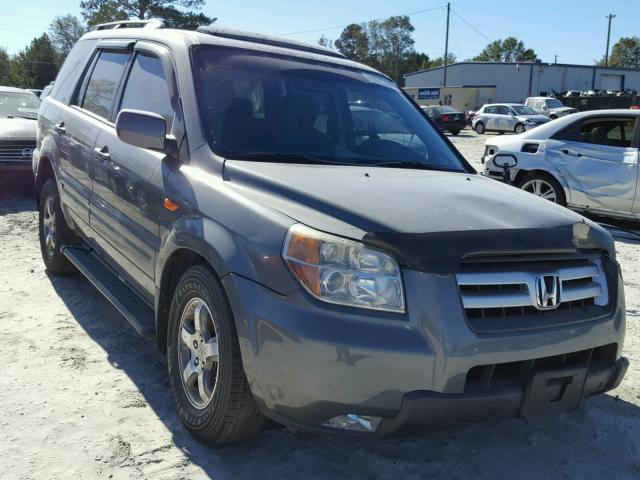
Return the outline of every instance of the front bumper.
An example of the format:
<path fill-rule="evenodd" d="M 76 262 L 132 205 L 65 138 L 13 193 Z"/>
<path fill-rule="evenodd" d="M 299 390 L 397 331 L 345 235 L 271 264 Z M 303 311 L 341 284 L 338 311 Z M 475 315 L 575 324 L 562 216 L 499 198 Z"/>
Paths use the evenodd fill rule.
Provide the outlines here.
<path fill-rule="evenodd" d="M 464 400 L 475 418 L 478 404 L 484 410 L 496 400 L 495 394 L 488 397 L 470 397 L 464 390 L 471 368 L 492 364 L 502 364 L 562 355 L 614 344 L 613 363 L 619 356 L 624 338 L 625 320 L 624 293 L 618 276 L 617 300 L 608 317 L 569 326 L 503 334 L 481 334 L 472 331 L 467 323 L 454 277 L 403 269 L 408 313 L 401 315 L 337 306 L 317 301 L 301 290 L 289 295 L 281 295 L 255 282 L 234 274 L 226 275 L 222 280 L 234 314 L 245 373 L 257 403 L 265 415 L 281 423 L 301 429 L 317 431 L 336 431 L 322 426 L 330 419 L 348 414 L 383 418 L 381 433 L 390 432 L 408 423 L 422 423 L 432 408 L 449 409 L 452 414 L 456 412 L 456 404 Z M 503 413 L 491 406 L 490 416 L 516 414 L 524 394 L 520 392 L 498 392 L 509 406 Z M 608 376 L 602 391 L 613 385 Z M 585 396 L 591 395 L 592 387 L 585 387 Z"/>

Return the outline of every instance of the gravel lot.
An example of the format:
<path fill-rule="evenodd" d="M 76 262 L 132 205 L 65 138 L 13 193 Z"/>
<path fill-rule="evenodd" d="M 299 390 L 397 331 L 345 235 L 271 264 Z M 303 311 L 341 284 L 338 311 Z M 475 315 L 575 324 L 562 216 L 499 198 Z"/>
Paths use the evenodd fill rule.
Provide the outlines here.
<path fill-rule="evenodd" d="M 496 423 L 453 428 L 382 440 L 359 440 L 318 436 L 295 436 L 283 429 L 269 430 L 246 444 L 218 447 L 202 445 L 193 440 L 175 417 L 167 381 L 165 359 L 153 344 L 142 340 L 108 302 L 82 277 L 52 277 L 44 271 L 37 240 L 37 215 L 30 186 L 0 181 L 0 366 L 0 476 L 5 479 L 48 478 L 215 478 L 394 479 L 449 478 L 640 478 L 640 332 L 637 325 L 640 318 L 640 242 L 618 241 L 617 247 L 625 278 L 628 328 L 625 353 L 633 363 L 621 387 L 610 394 L 587 400 L 581 411 L 533 421 L 514 419 Z M 467 130 L 452 141 L 476 167 L 483 149 L 484 139 Z"/>

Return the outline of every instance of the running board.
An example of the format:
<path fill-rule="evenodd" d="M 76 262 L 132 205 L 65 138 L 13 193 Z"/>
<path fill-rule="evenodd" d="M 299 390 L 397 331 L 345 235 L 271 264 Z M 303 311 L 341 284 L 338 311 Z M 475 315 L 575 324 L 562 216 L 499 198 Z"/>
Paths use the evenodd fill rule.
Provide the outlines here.
<path fill-rule="evenodd" d="M 155 318 L 153 310 L 127 285 L 95 255 L 85 248 L 74 246 L 62 246 L 62 252 L 78 269 L 113 305 L 135 329 L 142 337 L 150 339 L 155 338 Z"/>

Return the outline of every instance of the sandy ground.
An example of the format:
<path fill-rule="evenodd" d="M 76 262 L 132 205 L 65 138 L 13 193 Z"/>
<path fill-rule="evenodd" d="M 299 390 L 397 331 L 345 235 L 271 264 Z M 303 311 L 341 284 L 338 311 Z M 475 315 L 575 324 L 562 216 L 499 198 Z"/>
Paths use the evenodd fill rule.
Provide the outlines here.
<path fill-rule="evenodd" d="M 497 423 L 447 429 L 383 440 L 359 440 L 318 436 L 295 436 L 283 429 L 269 430 L 246 444 L 222 447 L 205 446 L 193 440 L 175 417 L 167 382 L 165 359 L 152 343 L 144 341 L 83 277 L 51 277 L 44 272 L 37 241 L 37 216 L 29 185 L 0 182 L 0 479 L 51 478 L 156 478 L 160 479 L 237 478 L 365 479 L 478 478 L 640 478 L 640 284 L 639 243 L 619 241 L 617 247 L 626 285 L 628 331 L 625 352 L 633 364 L 619 390 L 586 401 L 581 411 L 533 421 L 514 419 Z M 453 141 L 475 166 L 482 152 L 484 140 L 467 131 Z"/>

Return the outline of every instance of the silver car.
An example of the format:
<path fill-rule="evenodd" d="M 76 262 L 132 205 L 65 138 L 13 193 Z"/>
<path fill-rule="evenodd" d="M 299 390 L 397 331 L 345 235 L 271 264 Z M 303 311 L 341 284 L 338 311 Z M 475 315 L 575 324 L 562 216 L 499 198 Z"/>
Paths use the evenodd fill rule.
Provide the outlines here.
<path fill-rule="evenodd" d="M 482 160 L 485 164 L 485 175 L 502 180 L 502 171 L 490 161 L 498 153 L 507 153 L 515 155 L 519 163 L 511 171 L 511 182 L 524 190 L 575 210 L 620 218 L 640 219 L 640 185 L 638 181 L 638 150 L 640 138 L 639 123 L 640 112 L 629 110 L 604 110 L 577 113 L 554 121 L 517 137 L 493 138 L 486 143 L 485 152 Z"/>
<path fill-rule="evenodd" d="M 472 124 L 473 129 L 479 134 L 487 132 L 497 132 L 501 133 L 508 132 L 519 134 L 538 126 L 548 122 L 550 119 L 546 116 L 539 114 L 532 109 L 521 104 L 509 103 L 502 104 L 492 104 L 484 105 L 476 114 L 473 119 Z"/>
<path fill-rule="evenodd" d="M 541 114 L 547 116 L 551 119 L 556 119 L 571 114 L 576 113 L 578 110 L 574 108 L 565 106 L 561 101 L 556 98 L 550 97 L 530 97 L 525 100 L 525 105 L 531 108 Z"/>

